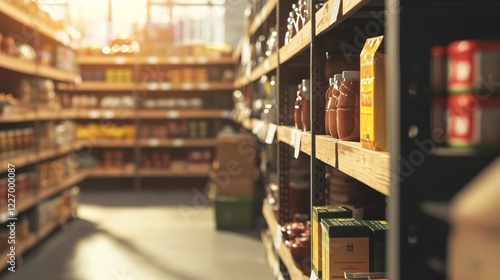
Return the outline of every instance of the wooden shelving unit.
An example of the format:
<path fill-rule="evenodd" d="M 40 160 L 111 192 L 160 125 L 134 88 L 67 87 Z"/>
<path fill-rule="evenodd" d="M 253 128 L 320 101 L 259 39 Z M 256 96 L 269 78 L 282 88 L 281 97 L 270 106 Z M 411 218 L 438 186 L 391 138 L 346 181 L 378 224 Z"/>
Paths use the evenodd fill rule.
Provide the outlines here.
<path fill-rule="evenodd" d="M 311 42 L 311 23 L 310 21 L 304 25 L 302 29 L 296 34 L 288 44 L 280 48 L 279 53 L 279 63 L 282 64 L 286 62 L 299 53 L 308 48 Z"/>
<path fill-rule="evenodd" d="M 199 177 L 197 178 L 202 178 L 207 177 L 207 175 L 210 169 L 211 168 L 207 166 L 206 168 L 197 168 L 198 170 L 175 171 L 173 171 L 166 169 L 140 169 L 139 173 L 141 177 L 151 177 L 172 178 L 178 177 L 192 178 Z"/>
<path fill-rule="evenodd" d="M 134 168 L 113 168 L 105 167 L 107 168 L 99 167 L 93 167 L 89 168 L 84 168 L 81 170 L 86 176 L 86 178 L 122 178 L 120 177 L 127 178 L 133 177 L 137 174 Z"/>
<path fill-rule="evenodd" d="M 316 36 L 321 35 L 330 30 L 341 23 L 362 7 L 369 3 L 372 0 L 342 0 L 342 2 L 339 6 L 338 1 L 340 0 L 328 0 L 325 4 L 316 14 Z"/>
<path fill-rule="evenodd" d="M 248 35 L 253 34 L 255 33 L 262 24 L 269 16 L 276 7 L 278 3 L 278 0 L 270 0 L 265 3 L 265 4 L 260 11 L 254 18 L 250 25 L 249 31 Z"/>
<path fill-rule="evenodd" d="M 103 55 L 101 56 L 95 55 L 97 56 L 80 56 L 77 62 L 81 65 L 133 65 L 137 64 L 144 65 L 187 65 L 192 66 L 201 65 L 199 66 L 208 65 L 233 65 L 234 61 L 231 57 L 215 58 L 200 56 L 195 57 L 191 56 L 169 56 L 169 57 L 130 55 L 132 56 L 107 56 Z"/>
<path fill-rule="evenodd" d="M 191 83 L 173 84 L 165 82 L 155 82 L 136 84 L 132 82 L 127 83 L 98 81 L 87 81 L 77 85 L 59 85 L 58 90 L 77 92 L 85 92 L 90 91 L 103 94 L 107 94 L 111 91 L 126 91 L 130 92 L 134 91 L 163 92 L 203 91 L 229 91 L 234 89 L 234 86 L 232 82 L 220 82 L 198 83 Z"/>
<path fill-rule="evenodd" d="M 53 195 L 61 192 L 71 187 L 85 179 L 85 174 L 78 172 L 78 174 L 74 175 L 74 176 L 67 179 L 55 186 L 52 186 L 47 188 L 41 189 L 38 195 L 38 199 L 41 201 Z"/>
<path fill-rule="evenodd" d="M 252 71 L 250 80 L 249 81 L 247 80 L 245 81 L 246 83 L 255 81 L 259 79 L 264 75 L 276 69 L 278 65 L 278 54 L 279 53 L 275 52 L 265 59 L 264 62 Z"/>
<path fill-rule="evenodd" d="M 296 141 L 297 137 L 300 137 L 300 151 L 310 156 L 311 156 L 311 133 L 301 131 L 293 127 L 285 126 L 278 126 L 278 140 L 287 144 L 293 147 L 296 147 Z"/>

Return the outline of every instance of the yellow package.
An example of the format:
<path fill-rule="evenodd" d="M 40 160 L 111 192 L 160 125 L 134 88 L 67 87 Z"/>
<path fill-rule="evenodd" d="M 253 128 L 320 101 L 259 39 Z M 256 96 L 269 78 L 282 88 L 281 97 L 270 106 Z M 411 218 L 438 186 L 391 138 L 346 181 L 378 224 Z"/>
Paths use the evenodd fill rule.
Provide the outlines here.
<path fill-rule="evenodd" d="M 381 45 L 383 40 L 383 36 L 369 38 L 366 42 L 360 56 L 360 138 L 362 147 L 371 150 L 384 151 L 388 151 L 388 140 L 386 120 L 386 107 L 385 64 L 385 54 L 379 51 Z"/>

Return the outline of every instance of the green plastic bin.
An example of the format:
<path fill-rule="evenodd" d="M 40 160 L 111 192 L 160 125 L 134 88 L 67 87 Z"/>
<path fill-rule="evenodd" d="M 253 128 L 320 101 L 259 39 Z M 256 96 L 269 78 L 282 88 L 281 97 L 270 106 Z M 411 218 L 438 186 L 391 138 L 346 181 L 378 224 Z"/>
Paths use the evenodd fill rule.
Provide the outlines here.
<path fill-rule="evenodd" d="M 215 198 L 214 204 L 216 223 L 216 229 L 248 229 L 254 227 L 255 217 L 255 197 L 239 197 L 217 196 Z"/>

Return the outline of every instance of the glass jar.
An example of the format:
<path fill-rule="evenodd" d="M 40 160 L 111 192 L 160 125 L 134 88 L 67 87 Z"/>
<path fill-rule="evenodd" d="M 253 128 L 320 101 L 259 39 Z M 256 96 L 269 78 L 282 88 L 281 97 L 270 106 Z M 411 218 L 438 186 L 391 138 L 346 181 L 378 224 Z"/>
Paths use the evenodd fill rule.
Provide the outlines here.
<path fill-rule="evenodd" d="M 340 92 L 337 104 L 337 128 L 339 139 L 349 141 L 359 140 L 360 132 L 360 108 L 359 104 L 360 90 L 360 71 L 343 71 L 342 76 L 342 81 L 340 85 Z"/>
<path fill-rule="evenodd" d="M 302 118 L 301 116 L 302 123 L 302 127 L 303 131 L 310 131 L 310 80 L 308 79 L 303 79 L 302 82 L 303 99 L 302 100 Z"/>
<path fill-rule="evenodd" d="M 333 83 L 331 86 L 332 91 L 331 94 L 331 101 L 328 105 L 328 114 L 329 122 L 328 120 L 330 136 L 334 138 L 339 138 L 338 134 L 337 123 L 337 107 L 338 99 L 340 92 L 339 93 L 340 84 L 342 80 L 342 74 L 335 74 L 333 79 Z"/>

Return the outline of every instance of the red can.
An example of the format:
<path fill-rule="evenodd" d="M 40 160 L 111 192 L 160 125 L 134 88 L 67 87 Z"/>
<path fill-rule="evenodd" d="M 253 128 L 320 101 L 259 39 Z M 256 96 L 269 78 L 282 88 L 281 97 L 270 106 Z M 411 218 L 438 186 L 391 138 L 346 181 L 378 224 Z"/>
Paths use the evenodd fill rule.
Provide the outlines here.
<path fill-rule="evenodd" d="M 449 97 L 447 106 L 448 110 L 447 143 L 452 146 L 457 147 L 497 148 L 500 148 L 500 129 L 499 125 L 500 119 L 500 97 L 483 98 L 473 95 L 455 95 Z"/>
<path fill-rule="evenodd" d="M 500 88 L 500 41 L 480 41 L 468 40 L 466 41 L 459 41 L 451 43 L 448 47 L 448 61 L 449 65 L 448 86 L 448 91 L 453 94 L 455 93 L 464 94 L 470 93 L 483 95 L 495 93 L 498 94 L 498 88 Z"/>

